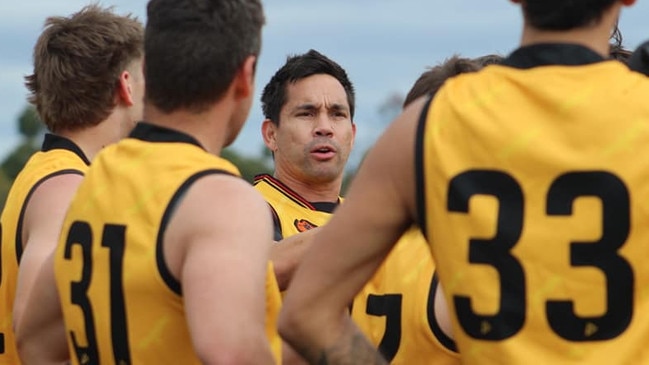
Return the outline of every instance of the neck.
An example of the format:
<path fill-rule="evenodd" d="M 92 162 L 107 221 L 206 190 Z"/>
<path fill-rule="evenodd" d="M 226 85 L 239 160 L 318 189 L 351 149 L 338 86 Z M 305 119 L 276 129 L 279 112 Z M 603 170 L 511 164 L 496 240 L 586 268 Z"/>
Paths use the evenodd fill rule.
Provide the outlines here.
<path fill-rule="evenodd" d="M 97 125 L 79 130 L 67 130 L 56 133 L 69 139 L 77 145 L 81 149 L 88 160 L 92 161 L 97 153 L 106 146 L 119 141 L 122 136 L 122 132 L 120 128 L 121 122 L 120 118 L 115 114 L 111 114 L 108 118 Z"/>
<path fill-rule="evenodd" d="M 338 202 L 340 192 L 342 183 L 342 175 L 333 181 L 327 182 L 309 182 L 296 178 L 289 174 L 282 173 L 282 171 L 276 170 L 274 176 L 278 180 L 297 193 L 306 200 L 310 202 L 329 202 L 334 203 Z"/>
<path fill-rule="evenodd" d="M 199 113 L 195 113 L 185 110 L 179 110 L 169 113 L 165 113 L 154 107 L 147 104 L 144 111 L 144 118 L 146 122 L 179 131 L 188 134 L 197 140 L 205 150 L 214 155 L 220 155 L 221 151 L 225 146 L 228 133 L 228 120 L 222 117 L 228 115 L 222 111 L 223 107 L 215 105 L 204 112 Z"/>
<path fill-rule="evenodd" d="M 598 53 L 608 59 L 610 50 L 609 41 L 612 30 L 617 22 L 620 11 L 620 4 L 615 4 L 602 15 L 602 19 L 596 24 L 566 31 L 550 31 L 537 29 L 529 25 L 526 20 L 523 30 L 521 41 L 521 46 L 525 46 L 543 43 L 566 43 L 582 45 Z"/>

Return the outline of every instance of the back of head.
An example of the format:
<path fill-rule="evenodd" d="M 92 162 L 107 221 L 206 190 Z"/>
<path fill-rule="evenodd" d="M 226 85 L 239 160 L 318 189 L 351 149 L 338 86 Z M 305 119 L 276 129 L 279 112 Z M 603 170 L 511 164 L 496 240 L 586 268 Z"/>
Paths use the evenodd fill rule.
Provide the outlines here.
<path fill-rule="evenodd" d="M 522 7 L 525 18 L 529 24 L 535 28 L 542 30 L 555 31 L 562 31 L 589 26 L 598 23 L 605 11 L 619 0 L 522 0 Z"/>
<path fill-rule="evenodd" d="M 485 67 L 489 65 L 496 64 L 501 64 L 504 60 L 505 59 L 502 55 L 494 54 L 491 54 L 479 57 L 473 59 L 473 62 L 477 63 L 479 67 Z"/>
<path fill-rule="evenodd" d="M 313 75 L 322 74 L 330 75 L 339 81 L 346 93 L 350 109 L 350 114 L 353 120 L 355 105 L 355 93 L 354 88 L 345 71 L 340 65 L 322 54 L 314 50 L 311 50 L 306 53 L 288 57 L 286 63 L 277 71 L 263 90 L 261 99 L 264 116 L 275 124 L 279 124 L 279 116 L 282 108 L 286 101 L 286 89 L 287 85 L 308 77 Z"/>
<path fill-rule="evenodd" d="M 35 46 L 33 55 L 34 73 L 26 77 L 26 86 L 31 94 L 28 100 L 36 106 L 41 118 L 52 133 L 64 130 L 75 130 L 99 124 L 109 116 L 115 106 L 114 97 L 120 75 L 129 63 L 143 57 L 143 29 L 141 23 L 131 16 L 118 16 L 109 9 L 102 8 L 97 5 L 91 5 L 68 17 L 51 17 L 46 20 L 44 29 Z"/>
<path fill-rule="evenodd" d="M 423 73 L 417 80 L 412 87 L 405 98 L 403 106 L 405 107 L 415 100 L 425 95 L 434 95 L 444 83 L 449 78 L 465 73 L 478 71 L 482 66 L 473 60 L 465 58 L 461 58 L 455 55 L 436 66 L 431 68 Z"/>
<path fill-rule="evenodd" d="M 197 113 L 202 112 L 221 98 L 229 87 L 240 67 L 249 56 L 257 56 L 261 48 L 261 30 L 265 22 L 261 0 L 151 0 L 147 7 L 147 20 L 145 36 L 145 77 L 147 81 L 145 95 L 146 103 L 165 113 L 181 110 L 186 110 Z"/>
<path fill-rule="evenodd" d="M 649 76 L 649 40 L 638 47 L 633 53 L 630 57 L 628 61 L 629 68 L 633 70 L 644 74 L 645 75 Z"/>
<path fill-rule="evenodd" d="M 613 31 L 609 40 L 609 57 L 627 64 L 632 52 L 628 50 L 623 47 L 623 37 L 621 31 L 617 25 Z"/>

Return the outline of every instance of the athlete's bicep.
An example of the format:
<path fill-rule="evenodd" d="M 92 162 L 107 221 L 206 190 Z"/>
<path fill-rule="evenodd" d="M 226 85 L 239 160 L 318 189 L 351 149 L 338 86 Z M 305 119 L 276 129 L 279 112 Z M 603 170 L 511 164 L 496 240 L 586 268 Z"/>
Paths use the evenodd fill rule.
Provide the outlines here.
<path fill-rule="evenodd" d="M 16 336 L 19 354 L 25 363 L 48 363 L 61 362 L 69 359 L 62 313 L 54 273 L 54 252 L 47 257 L 39 272 L 25 307 L 25 314 L 16 325 Z"/>
<path fill-rule="evenodd" d="M 267 206 L 259 194 L 242 180 L 227 175 L 211 175 L 196 181 L 187 191 L 171 219 L 165 238 L 165 246 L 184 246 L 179 250 L 164 250 L 172 255 L 180 251 L 182 257 L 176 274 L 181 284 L 186 314 L 191 337 L 199 356 L 206 361 L 228 353 L 233 356 L 243 351 L 250 352 L 262 342 L 262 348 L 268 348 L 267 344 L 263 344 L 265 323 L 265 289 L 272 234 L 271 218 L 268 213 Z"/>
<path fill-rule="evenodd" d="M 77 189 L 83 178 L 82 174 L 67 173 L 52 177 L 43 182 L 35 189 L 28 202 L 23 219 L 23 232 L 16 232 L 24 238 L 23 242 L 24 250 L 21 257 L 14 306 L 14 318 L 17 322 L 24 311 L 24 307 L 37 275 L 46 259 L 55 249 L 67 210 Z"/>

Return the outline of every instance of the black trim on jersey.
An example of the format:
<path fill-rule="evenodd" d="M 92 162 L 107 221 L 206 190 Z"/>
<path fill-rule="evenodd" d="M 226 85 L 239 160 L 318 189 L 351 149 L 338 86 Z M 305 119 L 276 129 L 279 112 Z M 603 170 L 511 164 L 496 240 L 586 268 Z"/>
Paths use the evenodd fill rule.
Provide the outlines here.
<path fill-rule="evenodd" d="M 143 121 L 138 123 L 129 135 L 129 137 L 149 142 L 163 142 L 172 143 L 179 142 L 192 144 L 204 149 L 198 141 L 193 137 L 185 133 L 172 129 L 152 124 Z"/>
<path fill-rule="evenodd" d="M 22 232 L 24 221 L 24 217 L 28 203 L 32 195 L 39 186 L 47 180 L 54 177 L 61 175 L 68 174 L 76 174 L 84 176 L 84 172 L 74 169 L 67 169 L 63 170 L 56 171 L 45 176 L 35 183 L 29 191 L 23 203 L 19 214 L 18 221 L 15 233 L 15 247 L 17 263 L 19 264 L 22 256 L 23 250 Z"/>
<path fill-rule="evenodd" d="M 253 185 L 256 185 L 262 181 L 263 181 L 284 195 L 292 201 L 301 206 L 311 210 L 329 213 L 333 213 L 333 211 L 340 203 L 340 197 L 338 197 L 337 202 L 319 202 L 313 203 L 306 200 L 299 194 L 276 178 L 268 174 L 259 174 L 254 177 Z"/>
<path fill-rule="evenodd" d="M 333 213 L 336 208 L 337 208 L 339 204 L 339 199 L 338 201 L 334 203 L 330 202 L 315 202 L 311 203 L 315 209 L 315 210 L 323 212 L 332 213 Z"/>
<path fill-rule="evenodd" d="M 528 69 L 540 66 L 562 65 L 565 66 L 582 66 L 604 61 L 607 61 L 604 57 L 587 47 L 575 44 L 561 44 L 545 43 L 526 46 L 519 48 L 509 55 L 501 64 L 502 65 L 522 69 Z"/>
<path fill-rule="evenodd" d="M 210 169 L 198 172 L 188 178 L 177 190 L 172 197 L 162 217 L 156 243 L 156 261 L 159 273 L 167 286 L 174 292 L 179 295 L 182 295 L 182 290 L 180 282 L 172 275 L 167 265 L 164 257 L 163 242 L 163 238 L 168 224 L 182 198 L 192 184 L 202 177 L 212 174 L 224 174 L 238 177 L 227 171 L 218 169 Z"/>
<path fill-rule="evenodd" d="M 70 151 L 77 155 L 88 167 L 91 163 L 79 146 L 77 145 L 71 140 L 61 136 L 49 133 L 47 133 L 44 138 L 41 149 L 42 152 L 46 152 L 51 151 L 57 149 L 61 149 Z"/>
<path fill-rule="evenodd" d="M 420 115 L 415 138 L 415 182 L 416 186 L 417 222 L 424 237 L 427 239 L 426 206 L 425 178 L 424 157 L 424 144 L 426 125 L 428 113 L 433 99 L 432 95 L 424 106 Z"/>
<path fill-rule="evenodd" d="M 281 222 L 278 215 L 276 211 L 270 203 L 267 203 L 271 211 L 271 212 L 273 223 L 274 230 L 273 235 L 273 240 L 277 242 L 281 241 L 283 238 L 283 234 L 281 226 Z"/>
<path fill-rule="evenodd" d="M 432 279 L 430 287 L 428 300 L 427 307 L 427 312 L 428 322 L 433 333 L 437 340 L 447 349 L 454 352 L 458 352 L 457 346 L 454 340 L 449 337 L 443 332 L 438 323 L 434 312 L 435 308 L 434 303 L 436 295 L 437 287 L 439 282 L 437 272 L 435 272 Z"/>

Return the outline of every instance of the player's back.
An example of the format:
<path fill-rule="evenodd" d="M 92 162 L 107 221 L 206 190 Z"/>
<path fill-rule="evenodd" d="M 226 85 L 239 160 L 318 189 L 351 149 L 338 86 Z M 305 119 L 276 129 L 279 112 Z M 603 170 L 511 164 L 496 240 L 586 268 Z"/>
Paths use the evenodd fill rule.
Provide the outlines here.
<path fill-rule="evenodd" d="M 419 209 L 438 264 L 438 270 L 456 321 L 454 334 L 465 363 L 506 364 L 556 364 L 560 363 L 619 364 L 649 362 L 645 343 L 649 335 L 649 298 L 645 294 L 649 279 L 649 267 L 643 261 L 649 250 L 649 231 L 646 227 L 645 197 L 649 196 L 649 161 L 641 156 L 649 154 L 649 80 L 614 61 L 604 61 L 591 51 L 578 46 L 540 45 L 520 49 L 507 59 L 504 66 L 491 66 L 479 73 L 461 76 L 448 82 L 432 102 L 418 142 L 418 190 L 424 197 Z"/>
<path fill-rule="evenodd" d="M 380 349 L 384 357 L 392 364 L 407 364 L 430 363 L 445 365 L 452 365 L 460 363 L 455 344 L 442 330 L 435 315 L 435 299 L 438 281 L 435 277 L 435 265 L 426 242 L 418 227 L 413 227 L 403 235 L 369 281 L 355 297 L 351 317 L 372 343 Z"/>
<path fill-rule="evenodd" d="M 17 364 L 18 360 L 12 328 L 12 315 L 18 272 L 18 268 L 24 245 L 22 233 L 24 215 L 26 206 L 29 199 L 38 186 L 49 178 L 57 175 L 69 173 L 83 175 L 87 168 L 89 163 L 81 150 L 69 140 L 52 134 L 46 134 L 42 150 L 32 155 L 14 181 L 7 197 L 0 221 L 0 364 Z"/>
<path fill-rule="evenodd" d="M 69 345 L 74 363 L 123 363 L 161 364 L 170 363 L 196 364 L 200 363 L 194 352 L 186 322 L 180 283 L 172 275 L 167 266 L 162 249 L 163 235 L 176 206 L 189 186 L 203 175 L 224 173 L 238 176 L 238 170 L 229 162 L 206 152 L 197 142 L 187 135 L 151 125 L 140 123 L 129 138 L 106 148 L 98 155 L 80 188 L 66 217 L 55 261 L 56 277 L 62 304 Z"/>

